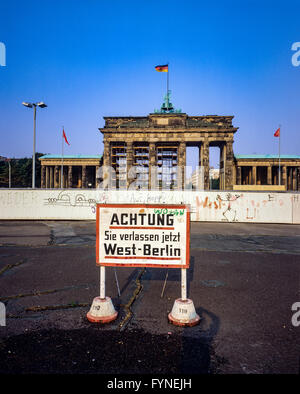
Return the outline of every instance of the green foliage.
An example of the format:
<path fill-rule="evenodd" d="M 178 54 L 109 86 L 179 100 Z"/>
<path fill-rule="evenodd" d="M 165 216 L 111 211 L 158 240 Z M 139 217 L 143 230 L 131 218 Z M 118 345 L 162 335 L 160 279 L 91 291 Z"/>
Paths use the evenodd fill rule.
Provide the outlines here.
<path fill-rule="evenodd" d="M 23 188 L 32 187 L 32 158 L 22 158 L 20 159 L 11 159 L 10 163 L 11 165 L 11 187 L 16 188 Z M 2 161 L 0 163 L 0 187 L 9 187 L 9 166 L 8 162 Z M 41 184 L 41 164 L 38 158 L 44 155 L 41 153 L 36 153 L 35 167 L 36 177 L 35 182 L 36 188 L 40 188 Z"/>

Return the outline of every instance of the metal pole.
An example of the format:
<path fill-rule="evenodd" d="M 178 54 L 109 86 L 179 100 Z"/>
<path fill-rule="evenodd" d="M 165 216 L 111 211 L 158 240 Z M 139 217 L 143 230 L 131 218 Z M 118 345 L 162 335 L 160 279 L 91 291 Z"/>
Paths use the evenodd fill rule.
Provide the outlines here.
<path fill-rule="evenodd" d="M 167 110 L 169 110 L 169 64 L 168 64 L 167 79 Z"/>
<path fill-rule="evenodd" d="M 105 299 L 105 266 L 101 266 L 100 269 L 100 297 L 101 299 Z"/>
<path fill-rule="evenodd" d="M 63 134 L 62 137 L 62 155 L 61 170 L 61 190 L 63 187 L 63 157 L 64 153 L 63 148 L 64 144 L 63 146 Z M 63 129 L 64 131 L 64 128 Z"/>
<path fill-rule="evenodd" d="M 223 190 L 226 190 L 226 152 L 227 154 L 226 149 L 226 144 L 224 144 L 223 149 Z"/>
<path fill-rule="evenodd" d="M 33 151 L 32 174 L 32 187 L 34 190 L 35 186 L 35 158 L 36 140 L 36 106 L 35 104 L 33 105 L 34 111 L 34 125 L 33 142 Z"/>
<path fill-rule="evenodd" d="M 169 66 L 168 64 L 167 78 L 167 95 L 169 92 Z"/>
<path fill-rule="evenodd" d="M 279 171 L 278 169 L 279 173 L 279 185 L 281 185 L 281 178 L 280 163 L 280 139 L 281 129 L 281 125 L 279 125 Z"/>
<path fill-rule="evenodd" d="M 163 287 L 161 294 L 161 298 L 163 298 L 163 296 L 166 285 L 168 277 L 168 270 L 167 270 L 165 279 Z"/>
<path fill-rule="evenodd" d="M 184 302 L 187 298 L 187 286 L 186 284 L 187 280 L 186 273 L 186 269 L 181 269 L 181 298 Z"/>
<path fill-rule="evenodd" d="M 116 269 L 114 266 L 114 271 L 116 283 L 118 292 L 118 296 L 120 297 L 121 296 L 120 291 L 118 279 Z"/>

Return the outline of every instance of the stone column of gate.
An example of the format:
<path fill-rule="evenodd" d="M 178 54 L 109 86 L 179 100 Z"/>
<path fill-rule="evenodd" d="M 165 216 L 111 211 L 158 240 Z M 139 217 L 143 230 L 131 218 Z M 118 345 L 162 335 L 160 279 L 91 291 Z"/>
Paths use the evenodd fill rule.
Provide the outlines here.
<path fill-rule="evenodd" d="M 232 169 L 232 173 L 233 185 L 236 185 L 237 183 L 237 178 L 236 167 L 233 163 Z"/>
<path fill-rule="evenodd" d="M 228 141 L 226 142 L 225 151 L 225 164 L 224 162 L 225 170 L 225 190 L 232 190 L 233 188 L 233 181 L 234 183 L 233 174 L 233 165 L 234 165 L 233 161 L 234 157 L 233 152 L 233 141 Z"/>
<path fill-rule="evenodd" d="M 98 188 L 100 183 L 99 177 L 98 179 L 97 177 L 97 173 L 99 169 L 99 166 L 95 166 L 95 188 Z"/>
<path fill-rule="evenodd" d="M 203 150 L 202 161 L 204 169 L 204 190 L 209 190 L 209 143 L 208 141 L 204 141 L 203 144 Z"/>
<path fill-rule="evenodd" d="M 46 166 L 46 188 L 49 188 L 49 168 L 50 167 Z"/>
<path fill-rule="evenodd" d="M 252 168 L 252 184 L 255 185 L 257 184 L 257 168 L 258 167 L 254 166 Z"/>
<path fill-rule="evenodd" d="M 186 156 L 186 143 L 184 142 L 180 142 L 178 146 L 177 161 L 178 168 L 177 169 L 177 188 L 178 190 L 182 190 L 184 189 L 185 181 L 185 176 Z"/>
<path fill-rule="evenodd" d="M 290 183 L 290 167 L 286 167 L 285 173 L 286 183 L 285 181 L 286 185 L 287 190 L 291 190 Z M 282 178 L 284 177 L 284 173 L 282 174 Z M 284 172 L 284 168 L 282 168 L 283 172 Z M 283 184 L 283 181 L 282 182 Z"/>
<path fill-rule="evenodd" d="M 273 166 L 269 165 L 267 167 L 267 183 L 268 185 L 272 185 L 272 167 Z"/>
<path fill-rule="evenodd" d="M 296 191 L 297 189 L 297 176 L 296 167 L 293 167 L 292 174 L 292 179 L 293 191 Z"/>
<path fill-rule="evenodd" d="M 287 184 L 288 190 L 292 190 L 292 167 L 288 166 L 290 167 L 287 167 Z"/>
<path fill-rule="evenodd" d="M 43 164 L 41 167 L 41 188 L 45 188 L 46 186 L 46 168 Z"/>
<path fill-rule="evenodd" d="M 72 173 L 72 166 L 70 166 L 72 165 L 68 166 L 68 188 L 72 188 L 73 184 Z"/>
<path fill-rule="evenodd" d="M 204 187 L 204 180 L 203 161 L 203 145 L 202 141 L 199 145 L 199 156 L 198 165 L 199 167 L 197 177 L 196 176 L 197 182 L 197 190 L 202 190 Z"/>
<path fill-rule="evenodd" d="M 54 188 L 58 188 L 60 187 L 59 184 L 59 166 L 56 165 L 54 171 Z"/>
<path fill-rule="evenodd" d="M 110 142 L 105 140 L 104 141 L 103 161 L 103 169 L 102 173 L 103 181 L 103 188 L 105 189 L 109 189 L 111 181 L 110 176 L 112 170 L 110 170 L 111 165 L 110 154 Z"/>
<path fill-rule="evenodd" d="M 127 141 L 126 150 L 126 188 L 129 189 L 130 185 L 134 180 L 133 176 L 129 177 L 129 172 L 133 166 L 133 142 L 131 141 Z"/>
<path fill-rule="evenodd" d="M 300 167 L 297 167 L 297 190 L 300 191 Z"/>
<path fill-rule="evenodd" d="M 49 181 L 50 185 L 50 188 L 53 188 L 53 166 L 50 166 L 50 183 Z"/>
<path fill-rule="evenodd" d="M 241 166 L 237 166 L 237 169 L 236 182 L 237 185 L 241 185 L 242 183 Z"/>
<path fill-rule="evenodd" d="M 293 174 L 292 170 L 292 167 L 289 167 L 288 176 L 288 186 L 289 190 L 292 190 L 292 182 L 293 184 L 292 179 Z"/>
<path fill-rule="evenodd" d="M 224 143 L 220 143 L 219 147 L 220 149 L 220 157 L 219 161 L 220 163 L 219 167 L 220 171 L 219 176 L 219 186 L 220 190 L 224 190 L 225 188 L 225 175 L 224 171 L 225 155 L 225 145 Z"/>
<path fill-rule="evenodd" d="M 86 167 L 84 164 L 82 167 L 82 188 L 86 188 Z"/>
<path fill-rule="evenodd" d="M 295 191 L 297 190 L 296 175 L 296 167 L 293 167 L 292 170 L 292 190 Z"/>
<path fill-rule="evenodd" d="M 223 190 L 226 190 L 226 150 L 227 146 L 226 148 L 226 143 L 223 143 L 222 145 L 222 149 L 223 165 Z"/>
<path fill-rule="evenodd" d="M 157 185 L 156 184 L 157 175 L 156 168 L 156 147 L 155 142 L 150 142 L 149 145 L 149 160 L 148 187 L 149 190 L 155 190 Z"/>
<path fill-rule="evenodd" d="M 288 190 L 287 177 L 287 166 L 282 166 L 281 169 L 282 172 L 281 177 L 281 185 L 284 185 L 285 186 L 285 190 Z M 278 172 L 278 168 L 277 166 L 277 170 Z M 279 185 L 279 181 L 278 179 L 278 183 Z"/>

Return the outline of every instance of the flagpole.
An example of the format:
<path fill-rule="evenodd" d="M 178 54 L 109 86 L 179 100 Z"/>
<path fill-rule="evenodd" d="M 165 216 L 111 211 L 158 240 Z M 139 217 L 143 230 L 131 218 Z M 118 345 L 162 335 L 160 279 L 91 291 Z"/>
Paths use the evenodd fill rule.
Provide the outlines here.
<path fill-rule="evenodd" d="M 166 64 L 168 64 L 167 79 L 167 110 L 169 110 L 169 63 Z"/>
<path fill-rule="evenodd" d="M 167 79 L 167 95 L 169 92 L 169 64 L 168 64 Z"/>
<path fill-rule="evenodd" d="M 63 158 L 64 154 L 63 145 L 64 145 L 63 140 L 63 133 L 62 136 L 62 155 L 61 170 L 61 189 L 63 189 Z M 63 125 L 63 129 L 64 131 L 64 127 Z"/>
<path fill-rule="evenodd" d="M 280 160 L 280 141 L 281 129 L 281 125 L 279 125 L 279 185 L 281 185 L 281 175 Z"/>

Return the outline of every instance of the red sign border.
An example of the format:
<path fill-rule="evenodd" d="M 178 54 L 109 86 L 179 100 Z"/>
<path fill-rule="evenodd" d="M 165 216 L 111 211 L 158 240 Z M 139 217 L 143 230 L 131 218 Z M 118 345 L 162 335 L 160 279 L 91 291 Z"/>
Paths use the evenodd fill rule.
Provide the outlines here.
<path fill-rule="evenodd" d="M 165 268 L 178 268 L 185 269 L 189 268 L 190 258 L 190 204 L 129 204 L 120 204 L 97 204 L 96 207 L 96 265 L 100 266 L 127 267 L 142 267 Z M 100 212 L 100 208 L 125 208 L 123 207 L 140 208 L 156 208 L 179 209 L 186 209 L 187 218 L 186 239 L 186 264 L 184 265 L 153 264 L 143 263 L 144 264 L 120 263 L 116 264 L 112 263 L 100 262 L 99 259 L 99 234 Z M 126 256 L 124 256 L 124 260 L 126 260 Z"/>

